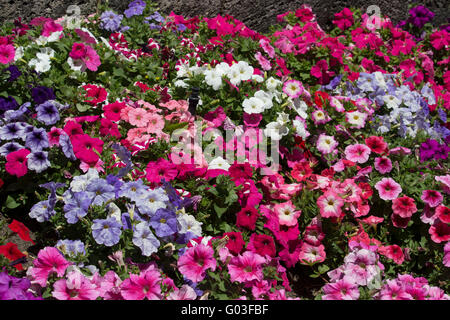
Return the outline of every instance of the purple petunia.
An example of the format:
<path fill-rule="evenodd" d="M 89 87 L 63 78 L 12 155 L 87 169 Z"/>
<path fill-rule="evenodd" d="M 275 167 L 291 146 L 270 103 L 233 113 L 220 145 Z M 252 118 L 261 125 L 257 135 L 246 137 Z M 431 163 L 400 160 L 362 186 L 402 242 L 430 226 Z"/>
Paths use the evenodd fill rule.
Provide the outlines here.
<path fill-rule="evenodd" d="M 79 254 L 84 255 L 86 254 L 85 247 L 84 243 L 82 241 L 78 240 L 73 240 L 65 239 L 63 240 L 59 240 L 56 245 L 57 248 L 62 252 L 72 257 L 76 257 Z"/>
<path fill-rule="evenodd" d="M 18 110 L 16 109 L 20 106 L 19 105 L 15 99 L 13 97 L 9 96 L 7 97 L 0 97 L 0 115 L 3 115 L 4 112 L 10 110 Z"/>
<path fill-rule="evenodd" d="M 163 237 L 171 235 L 177 232 L 178 230 L 176 215 L 173 211 L 167 209 L 161 208 L 156 211 L 155 215 L 150 218 L 150 225 L 154 228 L 155 232 L 158 237 Z"/>
<path fill-rule="evenodd" d="M 441 159 L 445 160 L 448 156 L 448 152 L 450 152 L 450 148 L 444 144 L 444 145 L 439 144 L 436 140 L 432 139 L 427 139 L 426 141 L 421 144 L 419 151 L 420 157 L 420 161 L 422 162 L 427 161 L 433 159 Z"/>
<path fill-rule="evenodd" d="M 7 143 L 6 143 L 0 147 L 0 155 L 4 156 L 5 157 L 10 153 L 24 148 L 23 146 L 18 143 L 14 142 L 9 142 Z"/>
<path fill-rule="evenodd" d="M 129 18 L 136 15 L 140 15 L 143 13 L 146 6 L 146 4 L 144 1 L 140 0 L 136 0 L 132 2 L 131 2 L 128 7 L 129 8 L 124 11 L 124 15 L 128 18 Z"/>
<path fill-rule="evenodd" d="M 47 134 L 44 128 L 34 128 L 33 131 L 27 134 L 25 144 L 28 149 L 36 151 L 41 151 L 41 150 L 49 147 L 48 135 Z"/>
<path fill-rule="evenodd" d="M 51 125 L 56 123 L 56 122 L 60 120 L 60 117 L 59 112 L 55 105 L 50 101 L 46 101 L 35 108 L 37 112 L 37 120 L 42 122 L 47 125 Z"/>
<path fill-rule="evenodd" d="M 61 134 L 59 140 L 60 145 L 65 156 L 69 159 L 74 161 L 77 159 L 74 153 L 72 144 L 70 140 L 70 137 L 66 134 Z"/>
<path fill-rule="evenodd" d="M 0 272 L 0 300 L 31 300 L 35 298 L 32 293 L 27 290 L 31 287 L 31 282 L 26 278 L 17 278 L 9 275 L 5 272 Z"/>
<path fill-rule="evenodd" d="M 143 197 L 144 197 L 148 189 L 143 183 L 141 179 L 137 180 L 128 182 L 123 184 L 120 189 L 119 195 L 122 197 L 126 197 L 133 201 L 138 201 Z"/>
<path fill-rule="evenodd" d="M 10 75 L 10 77 L 8 79 L 9 82 L 12 82 L 16 80 L 22 74 L 18 67 L 14 65 L 10 65 L 9 67 L 5 69 L 5 71 L 9 71 Z"/>
<path fill-rule="evenodd" d="M 27 163 L 28 169 L 33 170 L 39 173 L 47 169 L 51 165 L 49 160 L 48 159 L 48 152 L 42 151 L 36 151 L 38 152 L 33 152 L 28 155 L 27 158 Z"/>
<path fill-rule="evenodd" d="M 118 30 L 120 26 L 121 22 L 123 18 L 123 15 L 120 15 L 116 14 L 112 11 L 106 11 L 100 16 L 101 21 L 100 26 L 104 29 L 111 32 L 114 32 Z"/>
<path fill-rule="evenodd" d="M 34 88 L 33 87 L 31 94 L 34 101 L 37 105 L 39 105 L 49 100 L 53 100 L 57 98 L 56 97 L 52 89 L 44 86 L 38 86 Z"/>
<path fill-rule="evenodd" d="M 121 224 L 113 217 L 106 219 L 97 219 L 93 220 L 92 231 L 93 236 L 95 241 L 99 244 L 103 244 L 106 246 L 112 246 L 116 244 L 120 241 L 121 231 Z"/>
<path fill-rule="evenodd" d="M 410 12 L 410 17 L 408 18 L 408 22 L 419 28 L 423 28 L 424 25 L 429 22 L 433 19 L 435 14 L 427 8 L 424 6 L 420 5 L 410 9 L 409 14 Z"/>
<path fill-rule="evenodd" d="M 150 229 L 148 222 L 141 222 L 137 224 L 133 233 L 133 244 L 140 248 L 144 256 L 149 256 L 153 253 L 157 252 L 160 245 L 159 241 L 154 235 Z"/>
<path fill-rule="evenodd" d="M 110 185 L 105 179 L 98 178 L 91 180 L 89 184 L 86 189 L 87 193 L 88 193 L 92 200 L 92 205 L 97 205 L 99 206 L 108 201 L 115 198 L 115 190 L 114 186 Z"/>
<path fill-rule="evenodd" d="M 31 208 L 29 215 L 30 217 L 35 219 L 39 222 L 42 222 L 50 220 L 49 219 L 55 212 L 51 207 L 51 206 L 48 200 L 44 200 L 37 203 Z"/>
<path fill-rule="evenodd" d="M 91 197 L 87 193 L 82 191 L 83 192 L 78 192 L 74 193 L 72 198 L 66 202 L 63 209 L 64 209 L 66 219 L 67 219 L 68 223 L 73 224 L 77 223 L 79 219 L 83 218 L 87 213 L 88 210 L 91 203 Z"/>

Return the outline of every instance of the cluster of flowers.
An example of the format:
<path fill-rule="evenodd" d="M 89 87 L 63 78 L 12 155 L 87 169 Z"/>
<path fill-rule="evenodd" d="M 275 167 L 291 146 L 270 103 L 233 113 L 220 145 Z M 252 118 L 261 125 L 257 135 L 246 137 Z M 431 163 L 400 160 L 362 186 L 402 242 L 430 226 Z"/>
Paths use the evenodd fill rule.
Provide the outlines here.
<path fill-rule="evenodd" d="M 448 165 L 450 78 L 448 50 L 450 37 L 447 29 L 434 29 L 427 23 L 433 16 L 421 7 L 411 10 L 410 24 L 426 26 L 420 38 L 381 17 L 375 30 L 367 15 L 359 16 L 347 8 L 335 14 L 333 32 L 322 31 L 308 5 L 277 17 L 280 24 L 268 35 L 259 34 L 231 16 L 187 19 L 174 13 L 164 17 L 148 1 L 134 0 L 122 14 L 109 10 L 89 16 L 74 27 L 69 16 L 58 19 L 36 18 L 27 25 L 16 19 L 0 38 L 0 61 L 6 71 L 0 78 L 0 101 L 0 184 L 1 213 L 23 216 L 23 222 L 37 224 L 33 241 L 26 226 L 14 219 L 8 228 L 41 249 L 36 255 L 21 252 L 13 242 L 0 243 L 0 263 L 6 262 L 0 277 L 0 298 L 5 299 L 293 299 L 306 298 L 309 288 L 323 288 L 308 295 L 325 299 L 449 299 L 444 269 L 450 266 L 449 170 Z M 33 265 L 23 270 L 28 258 Z"/>

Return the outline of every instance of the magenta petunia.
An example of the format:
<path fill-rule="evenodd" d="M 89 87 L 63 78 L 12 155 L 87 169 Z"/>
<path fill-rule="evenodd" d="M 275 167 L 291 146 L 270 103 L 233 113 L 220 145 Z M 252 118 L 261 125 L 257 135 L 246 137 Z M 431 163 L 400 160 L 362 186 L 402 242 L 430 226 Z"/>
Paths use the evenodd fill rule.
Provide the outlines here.
<path fill-rule="evenodd" d="M 197 245 L 187 249 L 185 253 L 179 258 L 178 263 L 178 268 L 181 273 L 188 279 L 194 282 L 198 282 L 203 280 L 206 274 L 206 270 L 210 269 L 211 271 L 215 271 L 217 263 L 214 257 L 214 251 L 212 247 L 202 244 Z"/>
<path fill-rule="evenodd" d="M 251 251 L 247 251 L 240 255 L 232 258 L 228 265 L 228 270 L 230 275 L 230 279 L 232 282 L 236 281 L 241 283 L 253 281 L 254 280 L 259 281 L 263 280 L 263 273 L 262 266 L 266 261 L 266 259 L 259 255 Z"/>
<path fill-rule="evenodd" d="M 32 267 L 31 274 L 35 279 L 36 282 L 43 287 L 45 287 L 48 278 L 50 274 L 55 273 L 60 277 L 63 276 L 67 268 L 71 263 L 67 261 L 59 250 L 53 247 L 46 247 L 39 252 L 37 258 L 33 261 L 34 267 Z"/>
<path fill-rule="evenodd" d="M 375 184 L 375 187 L 378 191 L 380 198 L 387 201 L 396 199 L 402 191 L 402 189 L 400 185 L 391 178 L 383 178 L 382 180 Z"/>
<path fill-rule="evenodd" d="M 120 285 L 122 297 L 126 300 L 142 300 L 146 298 L 149 300 L 161 300 L 161 280 L 162 280 L 160 272 L 154 269 L 149 269 L 142 272 L 138 275 L 134 274 L 130 274 L 129 278 L 124 280 Z"/>

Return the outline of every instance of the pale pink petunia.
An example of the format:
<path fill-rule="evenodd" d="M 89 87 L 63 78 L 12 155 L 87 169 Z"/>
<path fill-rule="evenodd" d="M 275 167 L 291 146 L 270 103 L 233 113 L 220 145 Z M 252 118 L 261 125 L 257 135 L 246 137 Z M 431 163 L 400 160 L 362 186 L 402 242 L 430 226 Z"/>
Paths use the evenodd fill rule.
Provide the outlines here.
<path fill-rule="evenodd" d="M 81 273 L 81 272 L 74 270 L 67 275 L 67 279 L 62 279 L 55 282 L 53 286 L 55 290 L 51 293 L 53 297 L 59 300 L 95 300 L 99 297 L 100 293 L 96 288 L 96 285 L 94 284 Z"/>
<path fill-rule="evenodd" d="M 255 55 L 255 59 L 258 61 L 262 68 L 262 69 L 267 71 L 271 69 L 272 67 L 269 60 L 264 57 L 261 53 L 261 52 L 258 51 Z"/>
<path fill-rule="evenodd" d="M 380 198 L 387 201 L 388 200 L 393 200 L 397 198 L 402 191 L 402 189 L 400 185 L 391 178 L 383 178 L 382 180 L 375 184 L 375 188 L 378 190 Z"/>
<path fill-rule="evenodd" d="M 67 268 L 71 264 L 64 257 L 62 253 L 57 249 L 53 247 L 45 247 L 44 249 L 40 250 L 37 257 L 33 262 L 34 266 L 32 269 L 31 273 L 37 283 L 44 287 L 50 274 L 55 273 L 60 277 L 63 276 Z"/>
<path fill-rule="evenodd" d="M 448 194 L 450 194 L 450 175 L 448 174 L 444 176 L 435 176 L 435 180 L 441 183 L 442 185 L 443 191 Z"/>
<path fill-rule="evenodd" d="M 109 270 L 102 279 L 99 290 L 100 291 L 100 295 L 106 300 L 123 300 L 121 293 L 120 284 L 121 286 L 122 281 L 118 275 L 113 271 Z"/>
<path fill-rule="evenodd" d="M 444 254 L 443 263 L 446 267 L 450 267 L 450 242 L 447 242 L 445 246 L 444 247 Z"/>
<path fill-rule="evenodd" d="M 193 288 L 185 284 L 181 288 L 174 291 L 170 293 L 170 294 L 167 298 L 167 300 L 195 300 L 197 297 L 197 295 Z"/>
<path fill-rule="evenodd" d="M 262 281 L 264 276 L 263 273 L 262 266 L 266 261 L 266 259 L 259 255 L 251 251 L 247 251 L 240 255 L 232 258 L 228 265 L 228 270 L 230 275 L 230 279 L 232 282 L 236 281 L 241 283 L 255 280 L 258 281 Z"/>
<path fill-rule="evenodd" d="M 188 279 L 194 282 L 198 282 L 203 280 L 206 274 L 206 270 L 211 269 L 209 270 L 215 271 L 217 263 L 214 257 L 214 250 L 209 245 L 200 244 L 193 247 L 187 249 L 185 253 L 179 258 L 178 263 L 178 268 L 181 273 Z"/>
<path fill-rule="evenodd" d="M 164 119 L 160 115 L 156 114 L 151 114 L 147 116 L 148 122 L 147 127 L 146 129 L 148 133 L 155 133 L 157 134 L 161 132 L 165 125 Z"/>
<path fill-rule="evenodd" d="M 352 162 L 365 163 L 369 158 L 371 152 L 370 148 L 365 145 L 361 144 L 353 144 L 355 145 L 350 145 L 346 147 L 344 152 L 345 152 L 346 159 L 352 161 Z"/>
<path fill-rule="evenodd" d="M 149 300 L 161 300 L 161 276 L 160 272 L 154 269 L 147 269 L 146 271 L 142 271 L 139 275 L 130 273 L 130 277 L 124 280 L 120 285 L 122 295 L 125 300 L 142 300 L 146 298 Z"/>
<path fill-rule="evenodd" d="M 146 127 L 148 122 L 148 115 L 147 111 L 142 108 L 132 108 L 128 113 L 129 123 L 135 126 L 140 127 Z"/>

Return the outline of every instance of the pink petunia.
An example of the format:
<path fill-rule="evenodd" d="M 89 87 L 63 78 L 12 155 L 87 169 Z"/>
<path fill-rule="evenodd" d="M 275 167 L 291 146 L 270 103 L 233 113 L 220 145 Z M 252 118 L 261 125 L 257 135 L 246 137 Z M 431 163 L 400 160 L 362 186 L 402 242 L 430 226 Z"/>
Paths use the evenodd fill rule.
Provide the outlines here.
<path fill-rule="evenodd" d="M 442 203 L 443 199 L 443 198 L 442 194 L 438 191 L 432 190 L 423 190 L 421 198 L 426 204 L 433 208 L 438 206 Z"/>
<path fill-rule="evenodd" d="M 386 157 L 376 157 L 374 163 L 375 169 L 382 174 L 389 173 L 392 169 L 392 163 L 390 159 Z"/>
<path fill-rule="evenodd" d="M 98 68 L 101 64 L 100 58 L 97 53 L 92 47 L 88 46 L 86 46 L 86 55 L 81 59 L 85 64 L 87 68 L 88 69 L 92 71 L 97 71 Z"/>
<path fill-rule="evenodd" d="M 379 194 L 380 198 L 386 201 L 396 199 L 398 196 L 402 191 L 402 187 L 391 178 L 383 178 L 382 180 L 375 184 L 375 188 L 376 188 Z"/>
<path fill-rule="evenodd" d="M 181 273 L 188 279 L 194 282 L 199 282 L 203 280 L 206 274 L 206 270 L 211 269 L 209 270 L 215 271 L 217 263 L 214 257 L 214 252 L 213 248 L 207 245 L 201 244 L 197 245 L 187 249 L 185 253 L 179 258 L 178 263 L 178 268 Z"/>
<path fill-rule="evenodd" d="M 450 226 L 448 223 L 444 223 L 440 220 L 438 218 L 430 228 L 429 231 L 430 236 L 431 234 L 431 239 L 436 243 L 438 243 L 450 241 Z"/>
<path fill-rule="evenodd" d="M 344 152 L 345 152 L 346 159 L 352 161 L 352 162 L 365 163 L 369 158 L 371 151 L 371 149 L 365 145 L 361 144 L 353 144 L 355 145 L 350 145 L 346 147 Z"/>
<path fill-rule="evenodd" d="M 124 280 L 120 285 L 122 295 L 125 300 L 142 300 L 146 298 L 149 300 L 161 300 L 161 276 L 160 272 L 154 269 L 147 269 L 146 271 L 142 271 L 139 275 L 130 273 L 130 277 Z"/>
<path fill-rule="evenodd" d="M 332 191 L 328 191 L 318 198 L 317 203 L 318 206 L 320 210 L 320 215 L 325 218 L 335 217 L 336 218 L 340 216 L 342 212 L 341 208 L 344 204 L 344 201 L 337 194 Z"/>
<path fill-rule="evenodd" d="M 15 56 L 15 51 L 14 46 L 13 46 L 9 44 L 0 44 L 0 63 L 3 64 L 7 64 L 13 61 Z"/>
<path fill-rule="evenodd" d="M 34 267 L 32 267 L 31 273 L 37 283 L 44 287 L 45 287 L 49 275 L 55 272 L 59 277 L 63 276 L 67 268 L 71 263 L 67 261 L 59 250 L 53 247 L 46 247 L 39 251 L 37 258 L 33 261 Z"/>
<path fill-rule="evenodd" d="M 232 258 L 228 265 L 228 270 L 230 275 L 230 279 L 232 282 L 236 281 L 241 283 L 248 282 L 253 280 L 262 281 L 264 276 L 263 275 L 262 265 L 266 262 L 266 259 L 259 255 L 251 251 L 247 251 L 240 255 Z"/>
<path fill-rule="evenodd" d="M 450 208 L 442 205 L 441 205 L 436 208 L 436 215 L 439 219 L 439 220 L 443 222 L 443 223 L 450 224 Z"/>
<path fill-rule="evenodd" d="M 300 263 L 305 264 L 315 263 L 322 262 L 325 260 L 326 256 L 325 247 L 321 244 L 317 246 L 314 246 L 308 243 L 304 242 L 303 242 L 300 249 L 299 258 Z"/>
<path fill-rule="evenodd" d="M 197 297 L 197 295 L 193 288 L 185 284 L 181 288 L 174 291 L 170 293 L 170 294 L 167 298 L 167 300 L 195 300 Z"/>
<path fill-rule="evenodd" d="M 173 163 L 161 158 L 156 162 L 149 162 L 146 169 L 146 176 L 147 180 L 153 183 L 160 183 L 163 178 L 166 181 L 172 181 L 178 175 L 178 171 Z"/>
<path fill-rule="evenodd" d="M 283 203 L 277 204 L 273 207 L 275 212 L 278 216 L 279 222 L 280 225 L 293 226 L 297 225 L 299 216 L 301 215 L 301 210 L 296 210 L 296 207 L 292 204 L 291 200 Z"/>
<path fill-rule="evenodd" d="M 261 53 L 261 52 L 258 51 L 255 55 L 255 58 L 261 66 L 263 70 L 267 70 L 265 71 L 271 70 L 272 67 L 269 60 L 264 57 Z"/>
<path fill-rule="evenodd" d="M 358 300 L 360 293 L 358 289 L 358 286 L 344 278 L 345 279 L 338 280 L 337 282 L 333 283 L 326 284 L 323 288 L 323 292 L 325 293 L 322 297 L 323 300 Z"/>
<path fill-rule="evenodd" d="M 100 291 L 100 295 L 106 300 L 123 300 L 123 297 L 122 297 L 120 285 L 121 285 L 122 281 L 118 275 L 113 271 L 109 270 L 102 279 L 99 290 Z"/>
<path fill-rule="evenodd" d="M 15 176 L 20 177 L 24 176 L 27 172 L 28 171 L 27 164 L 27 157 L 30 153 L 31 152 L 27 149 L 22 149 L 9 153 L 6 157 L 6 161 L 5 168 L 8 173 Z"/>
<path fill-rule="evenodd" d="M 344 8 L 341 12 L 335 14 L 335 20 L 333 20 L 333 22 L 339 29 L 344 30 L 345 30 L 352 26 L 354 22 L 353 16 L 353 12 L 349 9 L 348 8 Z"/>
<path fill-rule="evenodd" d="M 415 204 L 413 199 L 407 196 L 405 196 L 394 199 L 392 204 L 392 208 L 395 214 L 398 215 L 403 218 L 410 218 L 416 211 L 417 213 L 417 208 Z"/>
<path fill-rule="evenodd" d="M 157 114 L 151 114 L 147 116 L 148 123 L 146 129 L 148 133 L 153 133 L 157 134 L 161 133 L 162 129 L 164 128 L 165 124 L 163 117 Z"/>
<path fill-rule="evenodd" d="M 60 128 L 54 127 L 52 127 L 50 131 L 50 132 L 47 133 L 50 146 L 50 147 L 55 146 L 59 146 L 60 135 L 64 133 L 64 130 Z"/>
<path fill-rule="evenodd" d="M 147 111 L 142 108 L 132 108 L 128 113 L 129 122 L 133 125 L 139 127 L 146 127 L 148 120 Z"/>
<path fill-rule="evenodd" d="M 443 263 L 446 267 L 450 267 L 450 242 L 447 242 L 445 246 L 444 247 L 444 254 Z"/>
<path fill-rule="evenodd" d="M 62 279 L 55 282 L 53 286 L 55 290 L 51 293 L 53 297 L 59 300 L 96 300 L 100 295 L 99 291 L 96 289 L 96 285 L 90 282 L 81 272 L 77 271 L 72 271 L 67 275 L 67 279 Z"/>
<path fill-rule="evenodd" d="M 403 263 L 404 259 L 404 254 L 401 248 L 397 245 L 391 245 L 387 246 L 383 246 L 378 248 L 378 252 L 383 255 L 390 259 L 392 259 L 396 264 L 400 265 Z"/>

